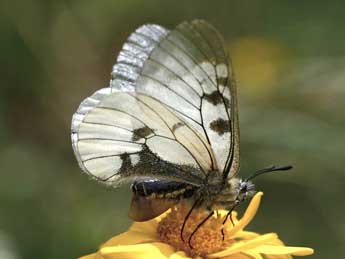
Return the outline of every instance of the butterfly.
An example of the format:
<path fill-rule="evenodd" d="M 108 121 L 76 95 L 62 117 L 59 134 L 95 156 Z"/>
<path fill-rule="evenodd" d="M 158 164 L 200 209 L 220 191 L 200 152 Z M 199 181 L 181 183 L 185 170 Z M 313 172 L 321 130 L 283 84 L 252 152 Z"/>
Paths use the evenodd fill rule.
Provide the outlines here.
<path fill-rule="evenodd" d="M 82 102 L 72 120 L 72 145 L 77 159 L 82 170 L 91 177 L 104 184 L 116 187 L 125 182 L 130 182 L 133 195 L 129 216 L 136 221 L 145 221 L 154 218 L 184 199 L 189 199 L 194 202 L 187 217 L 195 207 L 203 207 L 211 212 L 207 219 L 213 215 L 214 210 L 221 208 L 229 211 L 227 218 L 232 210 L 255 193 L 254 185 L 250 180 L 260 174 L 271 171 L 286 170 L 291 168 L 274 166 L 258 171 L 249 178 L 242 180 L 236 177 L 239 170 L 239 128 L 236 87 L 233 69 L 225 47 L 223 38 L 213 26 L 202 20 L 180 23 L 175 29 L 169 30 L 161 26 L 152 24 L 144 25 L 131 34 L 123 46 L 112 69 L 110 86 L 99 90 Z"/>

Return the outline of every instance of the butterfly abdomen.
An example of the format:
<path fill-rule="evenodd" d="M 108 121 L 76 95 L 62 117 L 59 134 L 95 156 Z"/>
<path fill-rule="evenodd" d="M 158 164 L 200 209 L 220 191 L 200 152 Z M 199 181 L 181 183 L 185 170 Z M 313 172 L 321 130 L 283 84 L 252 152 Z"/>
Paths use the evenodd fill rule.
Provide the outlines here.
<path fill-rule="evenodd" d="M 175 205 L 182 199 L 190 198 L 194 195 L 195 187 L 192 186 L 185 183 L 177 182 L 173 182 L 165 180 L 149 179 L 146 180 L 134 181 L 131 186 L 133 192 L 133 196 L 130 209 L 129 215 L 133 220 L 138 221 L 144 221 L 149 220 L 159 215 Z"/>
<path fill-rule="evenodd" d="M 131 188 L 134 194 L 134 195 L 144 197 L 148 199 L 182 199 L 191 197 L 194 193 L 195 189 L 190 185 L 184 183 L 178 182 L 162 181 L 149 180 L 145 181 L 137 181 L 133 182 Z"/>

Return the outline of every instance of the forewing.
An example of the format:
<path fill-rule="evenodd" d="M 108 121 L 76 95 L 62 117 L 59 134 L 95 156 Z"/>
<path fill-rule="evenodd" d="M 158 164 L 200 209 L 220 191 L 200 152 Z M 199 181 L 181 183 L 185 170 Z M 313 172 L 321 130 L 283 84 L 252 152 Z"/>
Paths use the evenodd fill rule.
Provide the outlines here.
<path fill-rule="evenodd" d="M 207 133 L 210 136 L 212 149 L 214 150 L 220 170 L 223 168 L 224 176 L 233 176 L 239 171 L 239 128 L 238 115 L 237 92 L 235 80 L 231 62 L 225 49 L 223 38 L 215 28 L 206 22 L 201 20 L 197 20 L 190 23 L 183 23 L 177 27 L 177 30 L 192 42 L 203 55 L 206 60 L 204 64 L 207 64 L 204 70 L 216 85 L 217 89 L 209 95 L 206 93 L 204 98 L 205 104 L 210 102 L 214 105 L 204 111 L 210 114 L 217 114 L 217 110 L 219 116 L 212 121 L 207 129 Z"/>
<path fill-rule="evenodd" d="M 175 30 L 169 31 L 159 26 L 151 25 L 142 26 L 130 36 L 118 58 L 118 63 L 114 66 L 111 85 L 113 89 L 120 90 L 129 89 L 153 97 L 176 113 L 183 123 L 189 125 L 200 136 L 208 150 L 208 154 L 211 160 L 209 171 L 215 171 L 224 172 L 225 177 L 229 172 L 231 176 L 237 172 L 239 159 L 238 126 L 236 100 L 236 92 L 233 75 L 224 46 L 222 38 L 214 28 L 204 21 L 195 21 L 191 22 L 185 22 L 177 26 Z"/>

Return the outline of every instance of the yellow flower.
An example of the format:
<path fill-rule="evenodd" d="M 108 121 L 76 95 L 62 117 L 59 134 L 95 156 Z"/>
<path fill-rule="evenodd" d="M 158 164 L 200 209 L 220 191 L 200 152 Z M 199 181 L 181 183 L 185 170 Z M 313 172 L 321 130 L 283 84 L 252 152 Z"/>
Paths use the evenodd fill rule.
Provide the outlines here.
<path fill-rule="evenodd" d="M 313 254 L 313 249 L 304 247 L 295 247 L 285 246 L 275 233 L 260 234 L 243 230 L 249 223 L 255 215 L 259 206 L 263 193 L 259 192 L 254 196 L 242 218 L 238 221 L 236 212 L 231 213 L 234 225 L 228 221 L 224 226 L 224 242 L 221 234 L 222 224 L 227 211 L 219 211 L 202 226 L 196 233 L 191 240 L 192 248 L 188 245 L 188 238 L 197 225 L 208 214 L 202 208 L 193 212 L 187 222 L 183 234 L 185 242 L 181 240 L 180 235 L 181 227 L 188 209 L 187 205 L 181 205 L 154 219 L 146 222 L 134 223 L 127 232 L 114 237 L 101 246 L 98 252 L 79 258 L 82 259 L 186 259 L 190 258 L 255 259 L 290 259 L 292 255 L 299 256 L 303 256 Z"/>

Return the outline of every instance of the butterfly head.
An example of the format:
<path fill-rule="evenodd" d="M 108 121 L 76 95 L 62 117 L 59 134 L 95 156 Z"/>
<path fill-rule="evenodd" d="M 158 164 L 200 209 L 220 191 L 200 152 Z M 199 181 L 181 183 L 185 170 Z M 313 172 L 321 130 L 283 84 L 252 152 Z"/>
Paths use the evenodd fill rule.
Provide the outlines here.
<path fill-rule="evenodd" d="M 244 180 L 240 179 L 238 185 L 238 193 L 236 197 L 235 203 L 240 203 L 246 201 L 247 199 L 252 197 L 255 193 L 255 186 L 252 182 L 248 180 Z"/>

